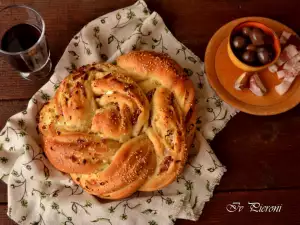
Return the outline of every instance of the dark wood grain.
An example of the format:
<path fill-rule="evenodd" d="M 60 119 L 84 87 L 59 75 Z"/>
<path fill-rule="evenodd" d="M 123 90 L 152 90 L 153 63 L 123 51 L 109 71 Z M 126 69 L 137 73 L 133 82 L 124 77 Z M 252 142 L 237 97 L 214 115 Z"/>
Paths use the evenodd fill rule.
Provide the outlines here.
<path fill-rule="evenodd" d="M 0 225 L 16 225 L 16 223 L 12 221 L 12 220 L 8 218 L 7 213 L 7 205 L 2 204 L 1 206 L 0 204 Z"/>
<path fill-rule="evenodd" d="M 28 102 L 28 100 L 14 100 L 12 101 L 0 101 L 0 130 L 3 128 L 8 118 L 17 113 L 26 109 Z"/>
<path fill-rule="evenodd" d="M 212 148 L 215 152 L 223 164 L 227 166 L 228 172 L 224 175 L 221 185 L 217 189 L 218 191 L 235 190 L 266 189 L 273 189 L 293 187 L 300 187 L 300 179 L 290 179 L 293 177 L 299 177 L 300 139 L 300 106 L 299 106 L 288 112 L 275 116 L 262 117 L 249 115 L 240 113 L 232 119 L 224 129 L 216 137 L 211 144 Z"/>
<path fill-rule="evenodd" d="M 211 144 L 213 149 L 223 164 L 227 166 L 228 171 L 223 178 L 212 199 L 204 208 L 203 214 L 198 222 L 180 220 L 175 224 L 182 225 L 200 224 L 205 225 L 237 225 L 244 224 L 281 225 L 300 224 L 298 214 L 299 210 L 300 182 L 298 172 L 300 168 L 299 160 L 300 156 L 300 105 L 294 109 L 281 115 L 266 117 L 259 117 L 240 113 L 231 120 L 226 127 L 216 137 Z M 300 33 L 300 20 L 296 18 L 299 13 L 298 0 L 283 1 L 265 0 L 207 0 L 203 1 L 189 0 L 146 0 L 147 4 L 152 11 L 156 11 L 164 18 L 165 22 L 175 37 L 203 59 L 207 43 L 216 30 L 221 26 L 233 19 L 246 16 L 263 16 L 278 20 Z M 46 31 L 51 53 L 52 60 L 55 65 L 61 56 L 70 40 L 85 24 L 101 15 L 122 7 L 133 4 L 136 0 L 113 0 L 107 1 L 79 0 L 74 4 L 73 0 L 1 0 L 0 6 L 16 3 L 28 4 L 38 10 L 44 18 L 46 25 Z M 46 81 L 34 82 L 24 80 L 0 57 L 0 128 L 2 128 L 9 117 L 25 108 L 28 100 Z M 225 208 L 227 204 L 238 201 L 246 205 L 248 201 L 257 201 L 263 204 L 283 204 L 283 211 L 279 213 L 228 213 Z M 0 225 L 6 225 L 15 224 L 6 216 L 6 205 L 0 205 Z M 0 183 L 0 203 L 6 202 L 7 196 L 7 189 L 4 183 Z"/>
<path fill-rule="evenodd" d="M 7 185 L 2 181 L 0 181 L 0 204 L 2 203 L 6 203 L 7 201 Z"/>
<path fill-rule="evenodd" d="M 298 215 L 299 209 L 298 203 L 300 199 L 300 190 L 277 190 L 275 191 L 255 191 L 247 192 L 217 193 L 205 207 L 199 221 L 195 222 L 182 220 L 179 220 L 176 225 L 226 225 L 292 225 L 300 224 L 300 219 Z M 248 206 L 248 202 L 258 202 L 263 205 L 282 205 L 282 209 L 281 212 L 273 213 L 267 213 L 251 212 Z M 234 202 L 239 202 L 246 207 L 240 212 L 227 212 L 226 206 Z"/>

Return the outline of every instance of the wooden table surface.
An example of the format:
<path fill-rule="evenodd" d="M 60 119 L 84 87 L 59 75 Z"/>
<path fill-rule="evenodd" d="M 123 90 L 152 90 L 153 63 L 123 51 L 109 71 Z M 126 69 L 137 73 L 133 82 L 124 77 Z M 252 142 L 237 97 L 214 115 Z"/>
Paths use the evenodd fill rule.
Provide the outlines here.
<path fill-rule="evenodd" d="M 177 225 L 191 225 L 195 224 L 208 225 L 251 225 L 255 224 L 266 225 L 289 225 L 300 224 L 300 218 L 298 214 L 300 210 L 300 181 L 299 177 L 300 165 L 300 105 L 292 110 L 278 116 L 261 117 L 238 113 L 216 137 L 211 144 L 213 149 L 222 163 L 227 166 L 228 171 L 215 191 L 213 198 L 205 207 L 202 215 L 198 222 L 178 220 Z M 268 0 L 198 0 L 148 0 L 147 3 L 151 11 L 157 11 L 164 19 L 166 24 L 175 37 L 203 59 L 206 47 L 210 38 L 219 27 L 233 19 L 246 16 L 262 16 L 272 18 L 284 23 L 300 34 L 299 0 L 280 1 Z M 73 35 L 77 33 L 85 24 L 97 17 L 111 11 L 134 3 L 134 0 L 104 0 L 100 1 L 92 0 L 1 0 L 0 7 L 14 3 L 22 3 L 33 7 L 41 13 L 44 19 L 53 62 L 56 64 Z M 6 120 L 15 113 L 25 109 L 28 100 L 47 80 L 35 83 L 24 80 L 1 58 L 0 63 L 0 129 L 4 126 Z M 15 224 L 6 216 L 7 204 L 7 189 L 5 184 L 0 183 L 0 225 Z M 276 213 L 250 212 L 247 206 L 248 202 L 258 202 L 263 205 L 282 205 L 282 211 Z M 240 202 L 247 207 L 241 212 L 228 212 L 225 207 L 232 202 Z"/>

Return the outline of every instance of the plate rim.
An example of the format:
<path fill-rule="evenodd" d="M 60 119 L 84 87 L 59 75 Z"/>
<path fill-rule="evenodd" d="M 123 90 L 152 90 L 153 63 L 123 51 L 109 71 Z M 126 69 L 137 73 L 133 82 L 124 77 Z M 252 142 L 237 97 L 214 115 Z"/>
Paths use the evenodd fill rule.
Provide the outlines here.
<path fill-rule="evenodd" d="M 216 52 L 221 44 L 219 44 L 216 50 L 211 51 L 213 44 L 214 46 L 216 41 L 222 43 L 223 39 L 220 42 L 218 37 L 222 35 L 227 28 L 233 24 L 237 24 L 246 21 L 250 20 L 259 22 L 268 20 L 273 23 L 277 23 L 285 29 L 291 31 L 292 33 L 297 35 L 297 33 L 287 26 L 282 23 L 272 19 L 263 17 L 243 17 L 228 22 L 218 29 L 211 38 L 206 48 L 204 60 L 206 77 L 210 85 L 213 89 L 223 101 L 237 109 L 243 112 L 254 115 L 260 115 L 264 116 L 271 115 L 276 115 L 287 111 L 297 106 L 300 102 L 300 97 L 298 101 L 296 95 L 300 96 L 300 88 L 298 87 L 296 91 L 293 94 L 283 101 L 277 104 L 268 106 L 262 106 L 249 104 L 238 99 L 227 91 L 225 87 L 221 84 L 218 78 L 217 79 L 218 84 L 214 81 L 213 81 L 211 76 L 217 76 L 215 68 L 215 55 L 212 55 L 212 52 Z M 213 65 L 207 66 L 207 62 L 212 61 L 212 57 L 214 62 Z M 286 105 L 286 102 L 290 99 L 291 103 Z M 285 104 L 285 107 L 280 107 L 281 104 Z M 219 88 L 223 89 L 221 94 Z M 228 38 L 226 36 L 224 39 Z M 222 94 L 225 92 L 227 94 Z M 255 110 L 252 108 L 255 107 Z"/>

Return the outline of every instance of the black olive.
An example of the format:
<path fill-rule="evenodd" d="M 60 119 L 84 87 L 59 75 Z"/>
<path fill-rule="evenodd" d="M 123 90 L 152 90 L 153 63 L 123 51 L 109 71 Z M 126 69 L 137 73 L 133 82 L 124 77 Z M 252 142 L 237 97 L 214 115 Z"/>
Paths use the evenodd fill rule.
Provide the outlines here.
<path fill-rule="evenodd" d="M 251 51 L 256 51 L 257 49 L 257 47 L 255 45 L 251 44 L 249 44 L 246 48 L 246 50 Z"/>
<path fill-rule="evenodd" d="M 265 35 L 262 30 L 258 29 L 259 28 L 254 28 L 249 36 L 251 40 L 252 44 L 255 44 L 253 45 L 259 46 L 264 45 L 264 39 Z"/>
<path fill-rule="evenodd" d="M 249 36 L 250 35 L 252 31 L 250 27 L 244 27 L 242 28 L 242 32 L 245 36 Z"/>
<path fill-rule="evenodd" d="M 233 44 L 234 48 L 239 49 L 241 49 L 245 47 L 247 43 L 247 42 L 245 38 L 240 36 L 237 36 L 233 38 Z"/>
<path fill-rule="evenodd" d="M 267 49 L 263 48 L 261 49 L 259 49 L 261 50 L 257 52 L 257 57 L 260 62 L 264 65 L 270 62 L 271 62 L 272 58 L 271 59 L 271 54 Z"/>
<path fill-rule="evenodd" d="M 265 51 L 267 49 L 264 47 L 258 47 L 256 51 L 258 52 Z"/>
<path fill-rule="evenodd" d="M 256 53 L 253 51 L 245 51 L 242 56 L 242 58 L 244 62 L 252 64 L 256 59 Z"/>

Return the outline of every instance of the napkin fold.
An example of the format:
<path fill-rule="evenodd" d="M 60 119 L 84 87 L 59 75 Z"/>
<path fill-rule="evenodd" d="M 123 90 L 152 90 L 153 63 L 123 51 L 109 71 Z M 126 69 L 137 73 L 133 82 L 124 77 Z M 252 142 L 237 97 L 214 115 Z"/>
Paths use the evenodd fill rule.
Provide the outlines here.
<path fill-rule="evenodd" d="M 155 12 L 151 13 L 144 1 L 137 1 L 134 5 L 109 13 L 90 22 L 71 40 L 50 79 L 29 101 L 27 109 L 11 117 L 7 122 L 0 134 L 0 177 L 8 186 L 8 216 L 20 224 L 48 225 L 57 224 L 71 225 L 90 224 L 101 224 L 114 225 L 118 224 L 161 225 L 173 224 L 177 218 L 192 220 L 197 220 L 200 216 L 205 203 L 212 197 L 214 188 L 219 182 L 226 169 L 218 160 L 208 143 L 226 124 L 237 111 L 219 99 L 210 87 L 205 77 L 203 62 L 181 43 L 177 41 L 165 25 L 161 17 Z M 67 175 L 56 170 L 49 162 L 42 151 L 40 138 L 37 129 L 36 116 L 42 106 L 53 96 L 61 81 L 75 68 L 85 64 L 102 61 L 113 62 L 119 55 L 138 49 L 155 51 L 167 53 L 181 65 L 194 84 L 196 91 L 196 109 L 198 113 L 196 124 L 196 136 L 191 148 L 191 153 L 184 171 L 172 184 L 162 190 L 148 193 L 138 192 L 126 199 L 118 201 L 104 201 L 86 193 Z"/>

